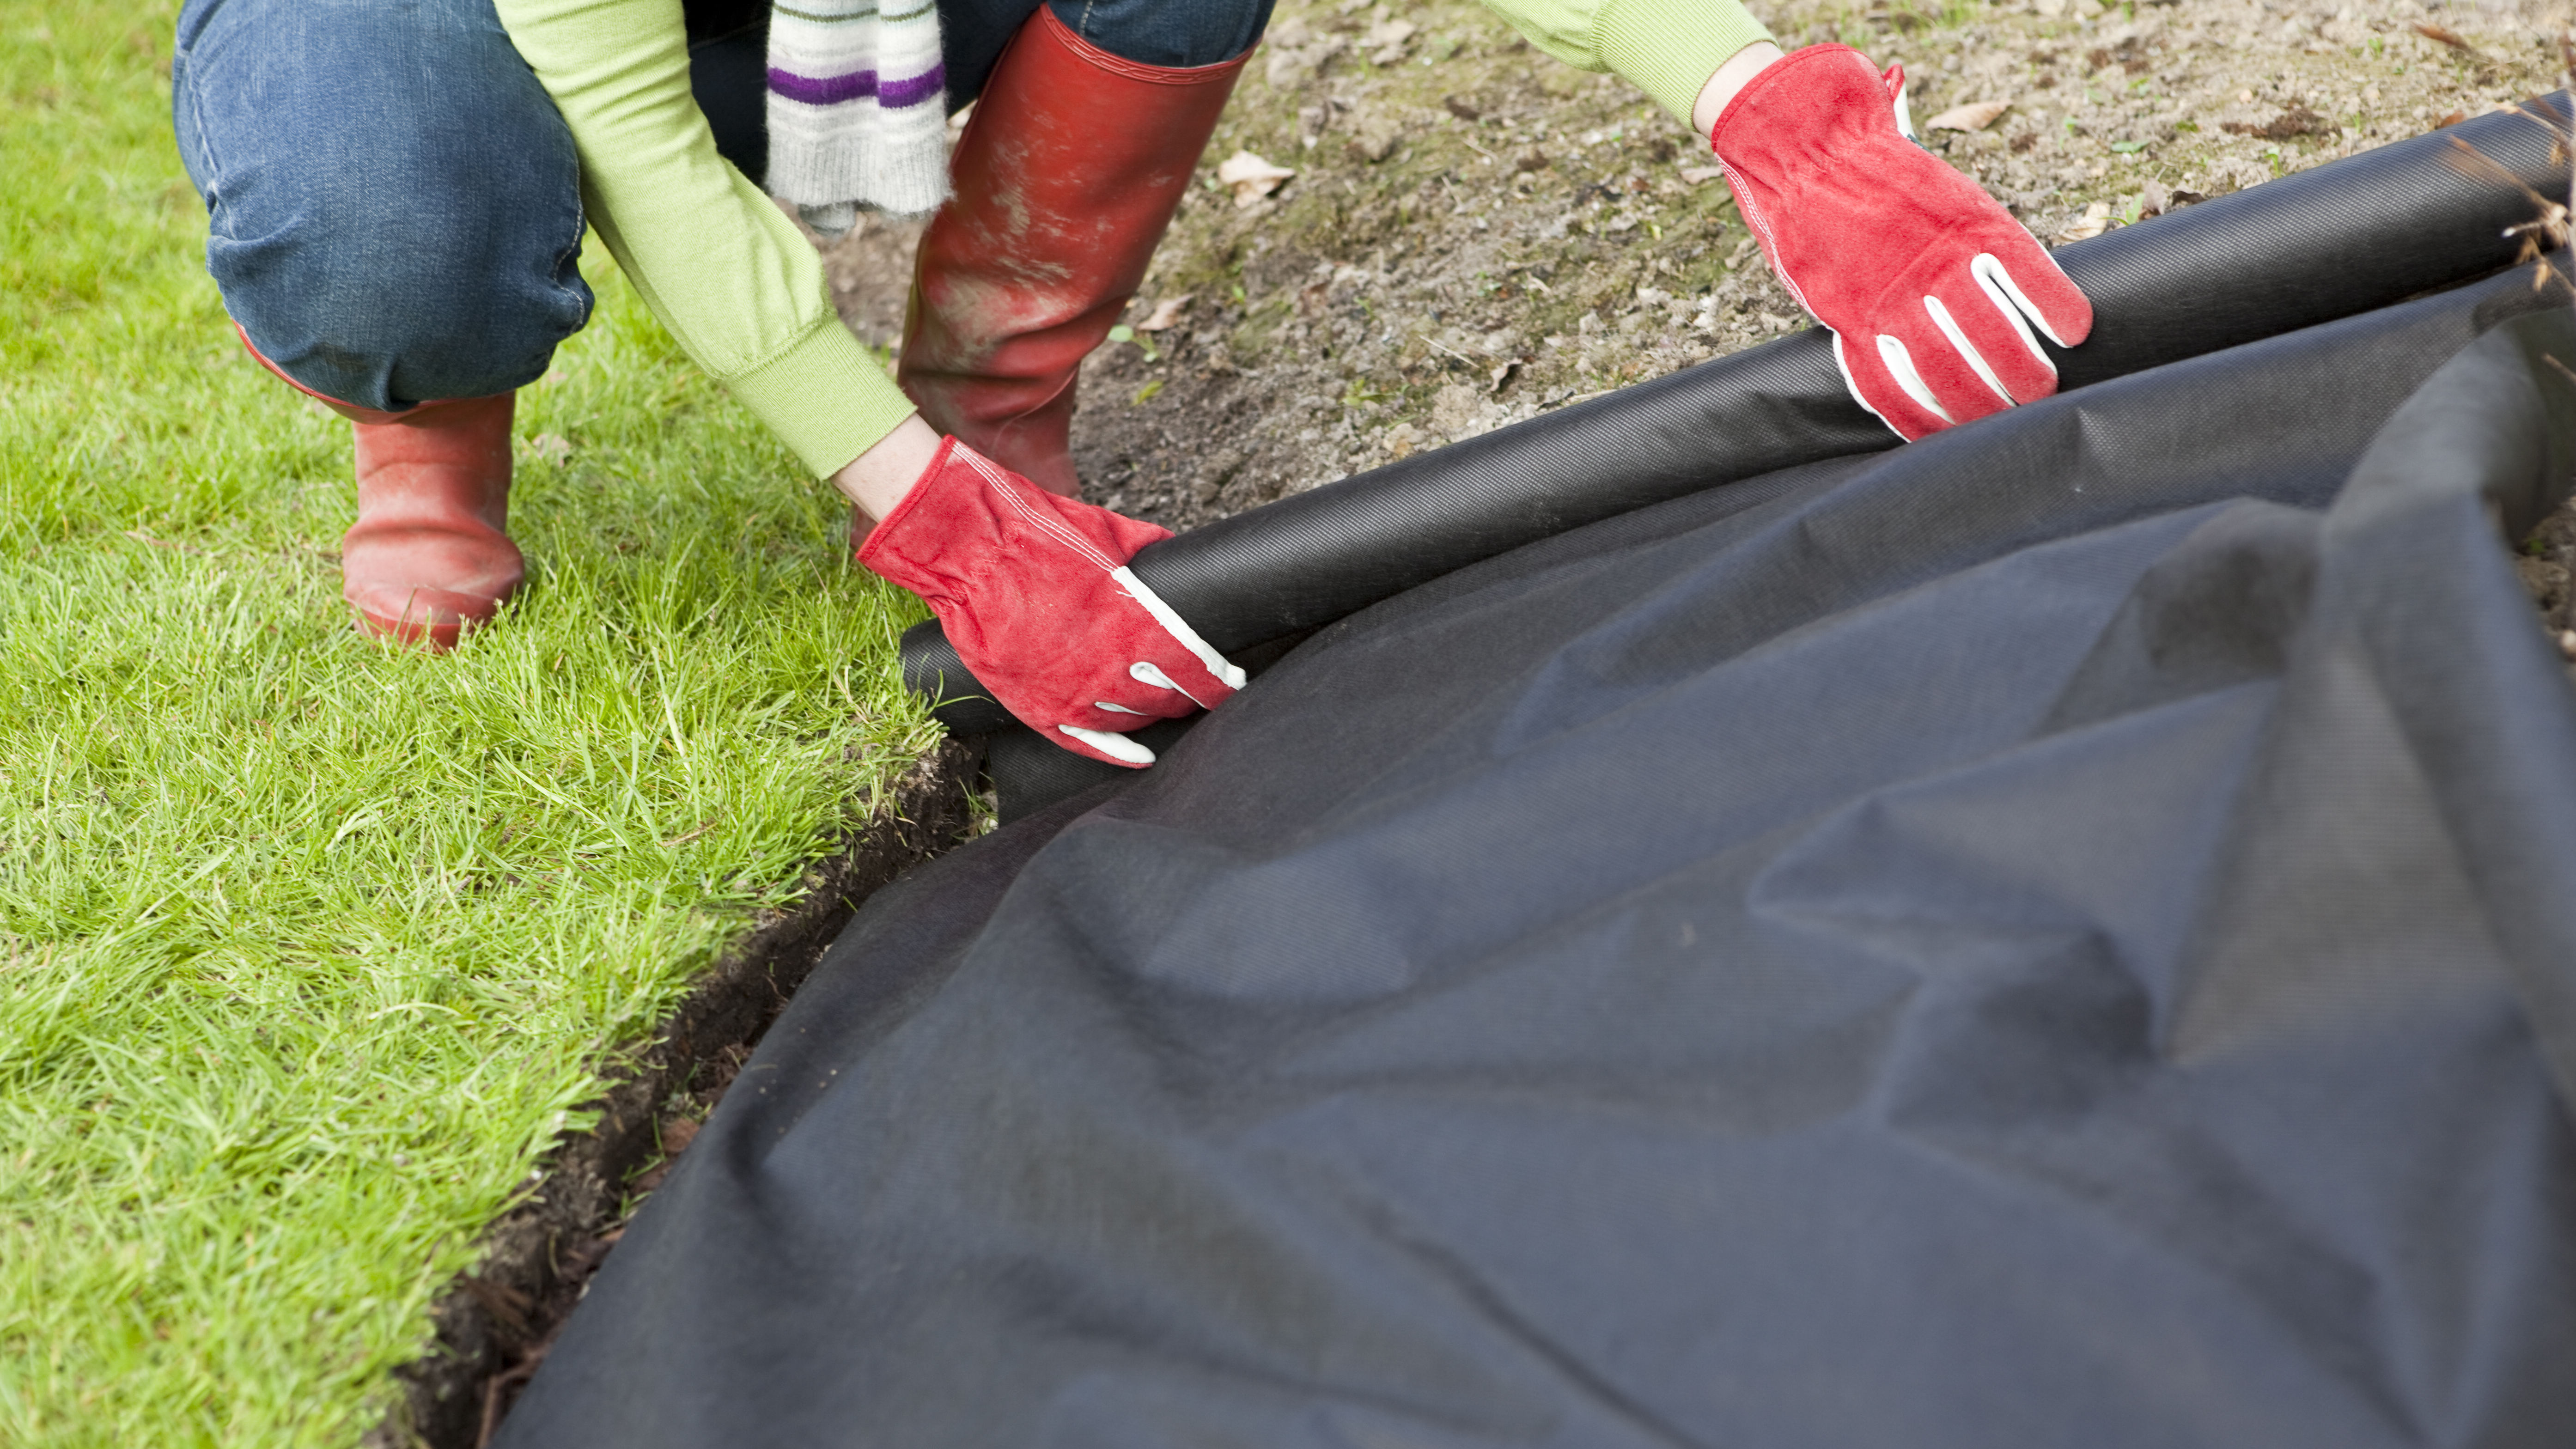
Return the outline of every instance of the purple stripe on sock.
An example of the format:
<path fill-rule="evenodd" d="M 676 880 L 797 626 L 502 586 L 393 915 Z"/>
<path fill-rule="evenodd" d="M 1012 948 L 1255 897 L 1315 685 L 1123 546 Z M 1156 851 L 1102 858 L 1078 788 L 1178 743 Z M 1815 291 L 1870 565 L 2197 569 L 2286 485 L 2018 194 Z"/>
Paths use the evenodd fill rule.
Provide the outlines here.
<path fill-rule="evenodd" d="M 802 76 L 777 68 L 767 70 L 767 85 L 772 92 L 799 102 L 816 105 L 829 105 L 876 95 L 877 75 L 872 71 L 818 78 Z"/>
<path fill-rule="evenodd" d="M 938 65 L 925 75 L 881 82 L 874 71 L 816 78 L 801 76 L 775 67 L 766 71 L 769 90 L 794 101 L 820 106 L 832 105 L 872 96 L 885 108 L 904 108 L 935 97 L 944 91 L 944 65 Z"/>
<path fill-rule="evenodd" d="M 944 65 L 936 65 L 922 76 L 887 81 L 880 89 L 878 98 L 881 106 L 889 108 L 903 108 L 939 98 L 944 93 Z"/>

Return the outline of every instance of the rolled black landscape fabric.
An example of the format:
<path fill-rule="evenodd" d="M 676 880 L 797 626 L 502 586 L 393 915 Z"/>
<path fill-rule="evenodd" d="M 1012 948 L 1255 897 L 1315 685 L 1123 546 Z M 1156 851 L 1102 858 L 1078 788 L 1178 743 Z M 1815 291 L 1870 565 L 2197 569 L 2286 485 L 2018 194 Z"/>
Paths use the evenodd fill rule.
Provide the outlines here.
<path fill-rule="evenodd" d="M 2513 277 L 2115 381 L 1888 453 L 1799 466 L 1597 524 L 1454 573 L 1325 629 L 1142 771 L 967 844 L 869 900 L 625 1235 L 499 1436 L 508 1449 L 671 1446 L 1754 1445 L 1767 1449 L 2362 1449 L 2563 1444 L 2576 1417 L 2576 1140 L 2565 1091 L 2576 1014 L 2576 697 L 2499 538 L 2541 518 L 2576 467 L 2576 324 Z"/>
<path fill-rule="evenodd" d="M 1848 397 L 1822 331 L 1810 330 L 1273 503 L 1151 546 L 1134 560 L 1135 572 L 1217 647 L 1228 651 L 1313 628 L 1459 567 L 1585 523 L 1786 466 L 1891 447 L 1897 439 Z M 2525 186 L 2564 197 L 2568 166 L 2544 124 L 2502 111 L 2289 176 L 2060 249 L 2055 256 L 2095 304 L 2094 337 L 2075 351 L 2052 350 L 2069 389 L 2368 310 L 2511 263 L 2521 243 L 2503 232 L 2537 215 Z M 933 622 L 907 632 L 902 646 L 905 680 L 956 733 L 977 734 L 1017 727 L 975 684 Z M 2553 115 L 2566 111 L 2564 92 L 2530 103 Z M 2469 163 L 2464 144 L 2491 164 Z"/>

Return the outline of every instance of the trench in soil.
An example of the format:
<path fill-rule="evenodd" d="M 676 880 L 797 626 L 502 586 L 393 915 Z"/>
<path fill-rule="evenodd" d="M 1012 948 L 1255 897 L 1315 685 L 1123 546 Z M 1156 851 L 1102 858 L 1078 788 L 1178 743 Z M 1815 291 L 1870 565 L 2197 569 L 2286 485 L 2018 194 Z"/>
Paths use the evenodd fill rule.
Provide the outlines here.
<path fill-rule="evenodd" d="M 699 982 L 636 1060 L 589 1108 L 595 1125 L 560 1142 L 524 1197 L 491 1226 L 477 1267 L 459 1275 L 431 1308 L 433 1338 L 426 1354 L 397 1372 L 395 1402 L 364 1442 L 368 1449 L 477 1449 L 488 1440 L 622 1233 L 623 1223 L 721 1096 L 762 1035 L 860 905 L 875 891 L 971 834 L 977 818 L 969 797 L 980 762 L 973 750 L 951 741 L 926 758 L 892 790 L 886 810 L 805 874 L 808 888 L 799 903 L 764 920 Z"/>

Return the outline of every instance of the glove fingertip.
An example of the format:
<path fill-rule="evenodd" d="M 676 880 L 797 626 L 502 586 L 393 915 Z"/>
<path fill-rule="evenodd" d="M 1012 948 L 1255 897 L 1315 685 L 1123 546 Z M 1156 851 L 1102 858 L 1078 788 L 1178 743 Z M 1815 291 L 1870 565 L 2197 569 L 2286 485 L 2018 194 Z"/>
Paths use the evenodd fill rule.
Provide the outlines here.
<path fill-rule="evenodd" d="M 1847 349 L 1841 332 L 1833 332 L 1833 352 L 1848 391 L 1856 403 L 1905 441 L 1914 441 L 1943 426 L 1937 418 L 1926 416 L 1904 392 L 1871 348 Z"/>
<path fill-rule="evenodd" d="M 2052 265 L 2035 290 L 2025 289 L 2038 314 L 2035 319 L 2059 346 L 2070 348 L 2080 344 L 2090 335 L 2094 320 L 2094 310 L 2089 300 L 2073 282 Z"/>
<path fill-rule="evenodd" d="M 2049 276 L 2043 281 L 2043 295 L 2034 298 L 2040 309 L 2044 323 L 2053 337 L 2064 347 L 2078 346 L 2088 338 L 2094 324 L 2094 310 L 2089 299 L 2074 282 L 2052 264 Z"/>
<path fill-rule="evenodd" d="M 1198 701 L 1204 708 L 1212 710 L 1230 699 L 1249 682 L 1239 668 L 1229 665 L 1222 673 L 1211 671 L 1205 675 L 1206 682 L 1198 693 Z"/>
<path fill-rule="evenodd" d="M 1156 755 L 1150 748 L 1126 735 L 1068 724 L 1058 724 L 1055 728 L 1058 744 L 1072 752 L 1125 768 L 1142 769 L 1155 763 Z"/>
<path fill-rule="evenodd" d="M 2000 305 L 2015 305 L 2055 344 L 2068 349 L 2080 344 L 2090 335 L 2095 313 L 2089 298 L 2040 243 L 2016 224 L 2010 236 L 1996 236 L 1992 250 L 1978 258 L 1971 268 Z M 2004 293 L 2013 294 L 2009 304 Z"/>

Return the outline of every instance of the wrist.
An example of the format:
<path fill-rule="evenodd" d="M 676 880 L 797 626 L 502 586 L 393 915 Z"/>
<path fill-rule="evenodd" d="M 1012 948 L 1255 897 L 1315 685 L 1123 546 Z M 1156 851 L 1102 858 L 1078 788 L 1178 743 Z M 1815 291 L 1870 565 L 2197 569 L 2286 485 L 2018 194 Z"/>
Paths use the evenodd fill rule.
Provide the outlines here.
<path fill-rule="evenodd" d="M 887 518 L 920 481 L 939 452 L 942 436 L 916 413 L 908 416 L 890 433 L 831 476 L 831 482 L 873 525 Z"/>
<path fill-rule="evenodd" d="M 1702 88 L 1692 109 L 1692 125 L 1701 136 L 1708 136 L 1713 132 L 1726 107 L 1744 87 L 1765 69 L 1785 57 L 1777 44 L 1764 40 L 1748 45 L 1731 57 L 1712 74 Z"/>

